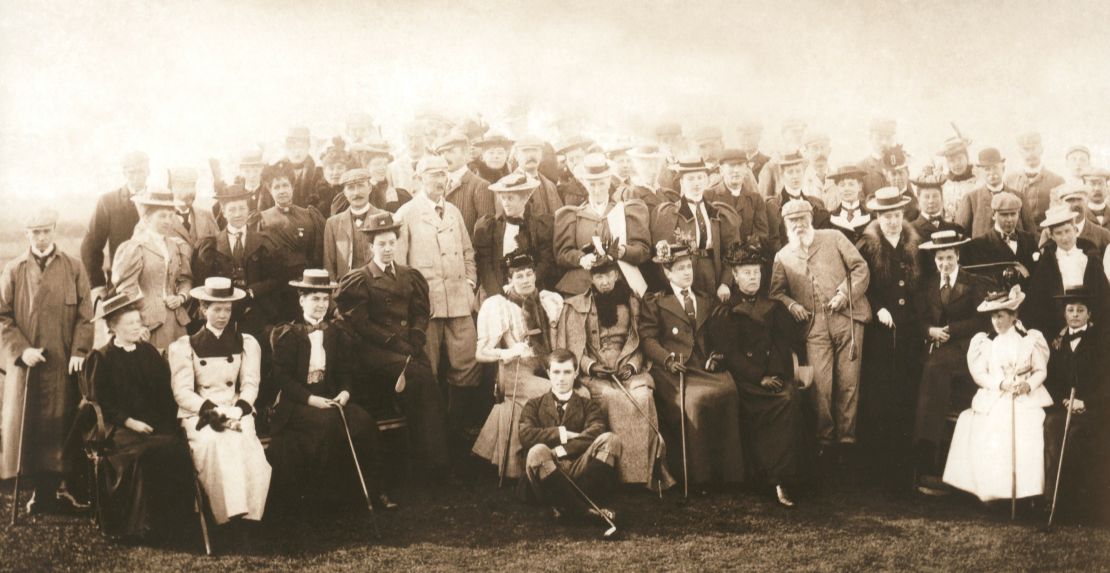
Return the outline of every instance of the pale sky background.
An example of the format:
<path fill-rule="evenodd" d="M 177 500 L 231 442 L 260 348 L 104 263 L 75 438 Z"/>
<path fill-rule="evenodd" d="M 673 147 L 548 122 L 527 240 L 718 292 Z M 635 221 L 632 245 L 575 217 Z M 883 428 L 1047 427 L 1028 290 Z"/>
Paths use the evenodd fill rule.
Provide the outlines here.
<path fill-rule="evenodd" d="M 1104 0 L 1034 1 L 781 1 L 777 2 L 582 0 L 499 2 L 465 0 L 354 1 L 216 0 L 1 0 L 0 19 L 0 225 L 13 225 L 14 215 L 39 202 L 61 200 L 66 218 L 86 220 L 96 195 L 120 185 L 119 157 L 131 148 L 151 154 L 157 183 L 168 165 L 204 166 L 209 155 L 225 159 L 225 174 L 233 173 L 229 160 L 237 150 L 257 142 L 266 143 L 268 159 L 277 159 L 286 127 L 306 123 L 320 141 L 342 131 L 344 118 L 354 110 L 372 113 L 397 148 L 399 128 L 418 110 L 433 108 L 450 114 L 480 112 L 497 127 L 511 108 L 530 110 L 534 130 L 552 136 L 551 117 L 578 117 L 593 134 L 635 130 L 667 118 L 681 121 L 689 129 L 708 122 L 720 126 L 731 143 L 738 119 L 754 114 L 766 124 L 764 150 L 775 150 L 780 120 L 797 115 L 833 137 L 833 166 L 866 156 L 866 123 L 877 114 L 899 119 L 899 136 L 917 165 L 929 160 L 956 122 L 975 146 L 1000 146 L 1012 169 L 1021 166 L 1013 136 L 1032 129 L 1044 133 L 1047 165 L 1061 171 L 1065 147 L 1081 142 L 1094 149 L 1097 163 L 1110 166 L 1110 3 Z"/>

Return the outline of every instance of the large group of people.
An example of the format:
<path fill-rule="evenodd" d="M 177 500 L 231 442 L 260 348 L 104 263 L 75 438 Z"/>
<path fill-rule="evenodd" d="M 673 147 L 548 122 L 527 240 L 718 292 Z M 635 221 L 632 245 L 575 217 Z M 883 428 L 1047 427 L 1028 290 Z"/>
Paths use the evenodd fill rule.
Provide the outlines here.
<path fill-rule="evenodd" d="M 149 183 L 149 157 L 136 151 L 123 158 L 125 185 L 100 197 L 77 259 L 55 244 L 57 211 L 35 208 L 26 225 L 29 247 L 5 265 L 0 282 L 0 338 L 5 368 L 0 436 L 0 477 L 24 476 L 33 486 L 30 513 L 94 504 L 104 533 L 142 540 L 200 499 L 212 521 L 232 531 L 316 501 L 394 510 L 400 506 L 390 488 L 406 470 L 419 480 L 448 480 L 461 455 L 488 459 L 491 479 L 519 481 L 519 493 L 549 508 L 556 517 L 592 517 L 613 526 L 617 514 L 603 505 L 618 484 L 641 484 L 654 495 L 680 484 L 685 495 L 708 495 L 744 483 L 786 508 L 828 478 L 850 474 L 894 491 L 940 496 L 963 490 L 986 502 L 1006 499 L 1028 516 L 1056 509 L 1063 519 L 1103 520 L 1110 501 L 1110 353 L 1103 352 L 1110 301 L 1110 213 L 1106 209 L 1108 170 L 1092 165 L 1087 147 L 1069 148 L 1065 176 L 1047 170 L 1038 133 L 1020 134 L 1021 164 L 1009 167 L 997 148 L 981 148 L 972 162 L 971 142 L 960 135 L 942 143 L 938 161 L 913 178 L 893 119 L 870 124 L 871 156 L 830 168 L 831 140 L 794 119 L 781 126 L 785 148 L 766 156 L 757 121 L 738 127 L 739 148 L 726 148 L 720 128 L 701 128 L 684 138 L 680 125 L 668 122 L 638 144 L 605 147 L 574 133 L 556 146 L 527 133 L 511 138 L 480 124 L 427 115 L 409 125 L 398 157 L 368 118 L 359 116 L 346 134 L 315 145 L 307 127 L 289 129 L 283 158 L 267 165 L 259 148 L 240 153 L 237 177 L 226 183 L 213 162 L 214 208 L 196 206 L 198 170 L 171 167 L 166 188 Z M 384 422 L 402 419 L 407 428 L 401 449 L 387 447 Z M 88 456 L 96 459 L 91 488 L 85 487 Z"/>

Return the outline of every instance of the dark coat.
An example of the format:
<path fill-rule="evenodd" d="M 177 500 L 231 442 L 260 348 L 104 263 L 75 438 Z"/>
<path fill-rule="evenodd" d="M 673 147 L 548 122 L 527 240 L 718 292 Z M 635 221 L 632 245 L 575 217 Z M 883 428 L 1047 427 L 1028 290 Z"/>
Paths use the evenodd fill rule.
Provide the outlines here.
<path fill-rule="evenodd" d="M 349 326 L 356 332 L 363 342 L 409 355 L 423 347 L 423 340 L 431 317 L 427 283 L 419 271 L 394 263 L 396 279 L 387 275 L 372 262 L 347 274 L 341 281 L 335 300 L 339 312 Z"/>
<path fill-rule="evenodd" d="M 274 205 L 274 201 L 265 185 L 261 184 L 258 188 L 249 192 L 248 201 L 249 214 L 247 224 L 249 230 L 257 229 L 260 222 L 260 212 Z M 226 228 L 228 222 L 222 213 L 222 204 L 217 200 L 212 206 L 212 212 L 220 230 Z M 217 195 L 229 186 L 219 181 L 215 186 Z M 233 184 L 243 186 L 244 182 L 243 178 L 237 177 Z"/>
<path fill-rule="evenodd" d="M 93 390 L 93 395 L 88 397 L 99 404 L 106 423 L 122 428 L 129 417 L 151 425 L 157 434 L 175 434 L 178 428 L 177 405 L 171 391 L 169 366 L 155 347 L 146 342 L 138 342 L 134 351 L 128 352 L 110 342 L 90 354 L 84 366 L 84 374 Z"/>
<path fill-rule="evenodd" d="M 1031 234 L 1019 230 L 1015 232 L 1018 245 L 1016 254 L 1003 242 L 1000 234 L 996 230 L 992 230 L 987 233 L 976 238 L 961 248 L 961 266 L 965 266 L 1003 262 L 1020 262 L 1032 275 L 1035 270 L 1039 256 L 1038 252 L 1037 239 Z"/>
<path fill-rule="evenodd" d="M 487 297 L 502 293 L 502 289 L 507 282 L 508 274 L 504 264 L 503 250 L 506 221 L 503 214 L 495 217 L 484 216 L 478 220 L 475 226 L 472 239 L 478 273 L 479 283 Z M 538 289 L 549 290 L 553 288 L 557 279 L 553 246 L 553 218 L 550 214 L 525 216 L 517 240 L 518 248 L 528 252 L 534 260 Z"/>
<path fill-rule="evenodd" d="M 303 207 L 308 207 L 312 206 L 319 182 L 323 180 L 323 171 L 321 167 L 317 166 L 313 158 L 309 155 L 303 162 L 303 172 L 293 184 L 294 189 L 292 202 L 296 205 Z M 271 173 L 291 169 L 295 170 L 297 166 L 291 163 L 288 158 L 283 158 L 267 170 Z M 274 205 L 273 199 L 268 192 L 260 196 L 258 208 L 260 212 Z M 264 174 L 263 179 L 269 180 L 268 174 Z"/>
<path fill-rule="evenodd" d="M 662 292 L 649 294 L 645 297 L 641 315 L 640 332 L 642 348 L 646 355 L 656 364 L 662 366 L 670 355 L 683 355 L 685 364 L 700 358 L 694 365 L 700 367 L 704 366 L 704 359 L 708 357 L 707 331 L 706 324 L 715 307 L 716 297 L 707 297 L 694 293 L 696 311 L 695 324 L 691 324 L 682 305 L 668 286 L 668 290 Z"/>
<path fill-rule="evenodd" d="M 1102 424 L 1107 424 L 1107 406 L 1110 406 L 1110 372 L 1105 368 L 1110 362 L 1107 358 L 1105 338 L 1105 330 L 1101 331 L 1093 325 L 1089 325 L 1073 352 L 1069 343 L 1062 339 L 1066 326 L 1052 336 L 1048 373 L 1045 385 L 1055 404 L 1061 405 L 1070 395 L 1070 389 L 1074 386 L 1076 390 L 1076 397 L 1083 402 L 1092 415 L 1102 419 Z"/>
<path fill-rule="evenodd" d="M 921 286 L 922 290 L 917 296 L 917 321 L 921 340 L 928 341 L 928 328 L 949 326 L 950 338 L 946 345 L 957 344 L 962 350 L 962 354 L 966 355 L 971 338 L 989 327 L 989 319 L 987 315 L 978 313 L 976 309 L 986 296 L 987 286 L 984 282 L 961 268 L 958 273 L 947 305 L 942 304 L 940 293 L 940 277 L 932 277 Z"/>
<path fill-rule="evenodd" d="M 277 323 L 287 310 L 281 308 L 282 293 L 291 288 L 282 277 L 280 270 L 279 250 L 269 235 L 259 231 L 247 231 L 243 260 L 239 264 L 232 255 L 226 227 L 218 235 L 201 240 L 194 252 L 192 266 L 195 284 L 203 284 L 206 279 L 214 276 L 231 278 L 235 286 L 249 291 L 254 295 L 243 306 L 242 326 L 245 332 L 256 334 L 261 332 L 260 327 Z"/>
<path fill-rule="evenodd" d="M 557 190 L 563 205 L 570 206 L 576 206 L 580 205 L 588 200 L 588 192 L 580 181 L 567 171 L 557 184 Z"/>
<path fill-rule="evenodd" d="M 729 304 L 718 306 L 709 322 L 708 328 L 710 349 L 724 355 L 724 365 L 736 383 L 759 386 L 764 377 L 776 377 L 788 383 L 794 380 L 792 356 L 793 349 L 801 342 L 793 319 L 782 305 L 764 295 L 757 295 L 753 303 L 744 302 L 735 294 Z"/>
<path fill-rule="evenodd" d="M 852 227 L 846 220 L 847 210 L 843 206 L 839 206 L 835 209 L 828 212 L 829 217 L 827 220 L 824 228 L 840 231 L 843 234 L 854 244 L 858 242 L 862 236 L 864 229 L 876 220 L 871 214 L 863 205 L 861 200 L 859 219 L 863 222 L 851 221 L 861 226 Z"/>
<path fill-rule="evenodd" d="M 1021 309 L 1024 324 L 1029 328 L 1037 329 L 1049 336 L 1057 332 L 1065 325 L 1064 306 L 1061 301 L 1052 297 L 1063 294 L 1063 284 L 1056 255 L 1058 247 L 1055 242 L 1049 242 L 1043 247 L 1041 260 L 1028 282 L 1027 299 Z M 1087 288 L 1090 298 L 1088 305 L 1093 315 L 1103 320 L 1110 307 L 1110 286 L 1107 282 L 1101 259 L 1083 248 L 1085 244 L 1077 242 L 1076 248 L 1085 252 L 1087 259 L 1082 285 Z"/>
<path fill-rule="evenodd" d="M 139 220 L 138 212 L 127 187 L 121 187 L 120 189 L 101 195 L 89 223 L 87 232 L 81 244 L 81 259 L 89 278 L 91 289 L 108 285 L 105 271 L 104 246 L 108 244 L 109 262 L 113 259 L 117 248 L 122 243 L 130 239 Z"/>
<path fill-rule="evenodd" d="M 785 192 L 775 194 L 766 200 L 767 212 L 769 227 L 769 240 L 772 253 L 776 252 L 789 242 L 787 232 L 781 213 L 783 205 L 787 199 Z M 822 201 L 814 196 L 803 195 L 804 199 L 813 205 L 813 229 L 819 229 L 826 228 L 829 215 Z"/>
<path fill-rule="evenodd" d="M 567 451 L 567 458 L 574 459 L 582 455 L 591 445 L 598 436 L 607 431 L 607 425 L 604 412 L 599 402 L 573 393 L 565 406 L 565 414 L 560 422 L 555 395 L 548 391 L 543 395 L 529 400 L 524 406 L 520 416 L 519 427 L 519 438 L 523 452 L 527 452 L 531 447 L 540 444 L 553 448 L 561 445 Z M 563 445 L 560 440 L 560 425 L 570 432 L 579 432 L 578 436 L 569 440 Z"/>
<path fill-rule="evenodd" d="M 722 181 L 705 192 L 705 200 L 714 203 L 718 202 L 726 204 L 733 208 L 739 216 L 739 239 L 741 243 L 746 244 L 754 239 L 758 240 L 764 246 L 768 246 L 769 226 L 766 203 L 750 183 L 747 179 L 739 196 L 733 196 Z"/>
<path fill-rule="evenodd" d="M 465 228 L 468 235 L 472 234 L 476 223 L 480 217 L 493 214 L 495 209 L 493 193 L 489 190 L 489 182 L 482 179 L 470 171 L 466 171 L 462 177 L 458 186 L 448 190 L 445 197 L 447 201 L 456 206 L 461 213 Z"/>
<path fill-rule="evenodd" d="M 712 282 L 708 284 L 698 284 L 701 277 L 695 266 L 696 278 L 694 283 L 708 294 L 715 294 L 717 287 L 722 284 L 730 285 L 732 280 L 729 268 L 722 263 L 723 254 L 730 244 L 740 242 L 739 227 L 739 216 L 732 207 L 724 203 L 711 203 L 703 201 L 709 220 L 710 232 L 713 244 L 700 246 L 712 251 L 706 255 L 700 255 L 699 258 L 706 256 L 712 263 Z M 677 202 L 664 203 L 657 208 L 655 215 L 651 219 L 651 244 L 655 245 L 660 241 L 675 242 L 675 231 L 681 231 L 693 239 L 697 225 L 694 217 L 693 208 L 684 198 Z"/>
<path fill-rule="evenodd" d="M 894 248 L 882 235 L 878 221 L 874 221 L 866 227 L 856 247 L 870 268 L 870 282 L 866 293 L 873 313 L 885 308 L 891 313 L 897 327 L 912 336 L 916 331 L 916 319 L 915 300 L 923 273 L 920 268 L 918 248 L 921 240 L 911 224 L 904 222 L 898 246 Z"/>

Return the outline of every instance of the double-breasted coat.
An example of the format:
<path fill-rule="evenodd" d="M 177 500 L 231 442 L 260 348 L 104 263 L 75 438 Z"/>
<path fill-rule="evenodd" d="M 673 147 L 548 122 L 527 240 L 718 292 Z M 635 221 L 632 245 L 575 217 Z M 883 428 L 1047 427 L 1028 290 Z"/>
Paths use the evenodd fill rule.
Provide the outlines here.
<path fill-rule="evenodd" d="M 722 182 L 705 192 L 705 200 L 711 203 L 725 203 L 734 209 L 738 215 L 739 221 L 738 229 L 740 243 L 745 244 L 757 239 L 765 248 L 768 244 L 769 226 L 766 202 L 754 188 L 749 189 L 749 182 L 745 180 L 741 193 L 735 196 Z"/>
<path fill-rule="evenodd" d="M 694 262 L 695 279 L 693 287 L 703 294 L 714 296 L 719 286 L 732 284 L 731 271 L 722 262 L 724 251 L 732 244 L 740 241 L 739 227 L 741 218 L 732 207 L 725 203 L 710 203 L 704 200 L 702 204 L 709 219 L 707 225 L 709 237 L 701 236 Z M 651 221 L 651 241 L 653 245 L 660 241 L 675 242 L 676 232 L 694 239 L 699 225 L 693 213 L 696 207 L 683 198 L 678 201 L 660 205 Z M 700 211 L 696 217 L 702 218 Z"/>
<path fill-rule="evenodd" d="M 473 236 L 473 244 L 479 283 L 486 298 L 501 293 L 508 280 L 508 274 L 504 261 L 506 219 L 503 214 L 492 217 L 481 217 L 475 225 Z M 537 287 L 542 290 L 553 288 L 557 279 L 552 241 L 554 236 L 553 217 L 548 214 L 539 215 L 531 214 L 522 218 L 516 240 L 517 248 L 530 254 L 535 264 Z"/>
<path fill-rule="evenodd" d="M 230 278 L 236 287 L 249 291 L 250 297 L 245 303 L 241 303 L 240 326 L 244 332 L 261 337 L 265 328 L 278 323 L 287 310 L 282 308 L 283 294 L 290 288 L 283 278 L 279 266 L 281 262 L 273 240 L 267 232 L 249 230 L 246 234 L 243 259 L 238 262 L 232 254 L 229 235 L 226 228 L 217 235 L 201 242 L 194 255 L 194 274 L 198 285 L 211 276 Z"/>
<path fill-rule="evenodd" d="M 599 236 L 603 243 L 617 239 L 608 219 L 615 208 L 620 205 L 624 212 L 625 252 L 620 260 L 634 266 L 647 262 L 651 256 L 649 217 L 646 205 L 641 201 L 633 199 L 620 202 L 610 201 L 602 215 L 598 214 L 588 203 L 575 206 L 564 206 L 556 213 L 554 221 L 555 227 L 554 246 L 556 263 L 563 274 L 555 287 L 560 293 L 579 294 L 586 291 L 591 283 L 589 274 L 580 264 L 584 248 L 591 245 L 593 236 Z"/>
<path fill-rule="evenodd" d="M 25 390 L 29 387 L 33 389 L 27 400 L 26 440 L 24 446 L 24 472 L 63 471 L 63 441 L 79 398 L 76 384 L 66 376 L 70 357 L 84 357 L 91 349 L 93 340 L 92 313 L 89 281 L 80 260 L 59 251 L 55 246 L 43 269 L 39 268 L 29 250 L 7 263 L 0 277 L 0 352 L 6 373 L 0 410 L 0 478 L 11 478 L 16 472 L 19 429 L 23 425 L 22 404 Z M 21 355 L 28 347 L 45 349 L 46 361 L 30 370 L 22 363 Z"/>

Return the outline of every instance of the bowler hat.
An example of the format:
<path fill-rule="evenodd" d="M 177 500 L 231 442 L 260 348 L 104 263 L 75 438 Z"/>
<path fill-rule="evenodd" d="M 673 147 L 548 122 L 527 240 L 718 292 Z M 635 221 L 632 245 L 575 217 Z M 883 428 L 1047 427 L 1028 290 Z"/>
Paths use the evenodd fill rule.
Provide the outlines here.
<path fill-rule="evenodd" d="M 298 280 L 289 281 L 289 285 L 300 290 L 315 291 L 332 291 L 337 288 L 340 284 L 331 280 L 327 271 L 323 269 L 304 269 L 302 273 L 302 277 Z"/>
<path fill-rule="evenodd" d="M 838 167 L 837 171 L 829 177 L 834 181 L 838 183 L 845 179 L 849 179 L 862 180 L 868 173 L 857 165 L 853 164 L 849 164 Z"/>
<path fill-rule="evenodd" d="M 474 143 L 475 146 L 483 150 L 496 147 L 501 147 L 509 150 L 514 145 L 514 141 L 501 134 L 488 134 Z"/>
<path fill-rule="evenodd" d="M 220 277 L 219 276 L 206 278 L 204 285 L 191 289 L 189 294 L 191 298 L 202 301 L 209 302 L 231 302 L 240 300 L 246 297 L 246 292 L 238 288 L 234 288 L 230 278 Z"/>
<path fill-rule="evenodd" d="M 986 167 L 1004 164 L 1006 162 L 997 148 L 985 148 L 979 151 L 977 164 L 976 165 L 980 167 Z"/>
<path fill-rule="evenodd" d="M 248 191 L 240 184 L 234 184 L 216 190 L 214 197 L 217 202 L 224 203 L 232 201 L 247 199 L 251 196 L 252 193 Z"/>

